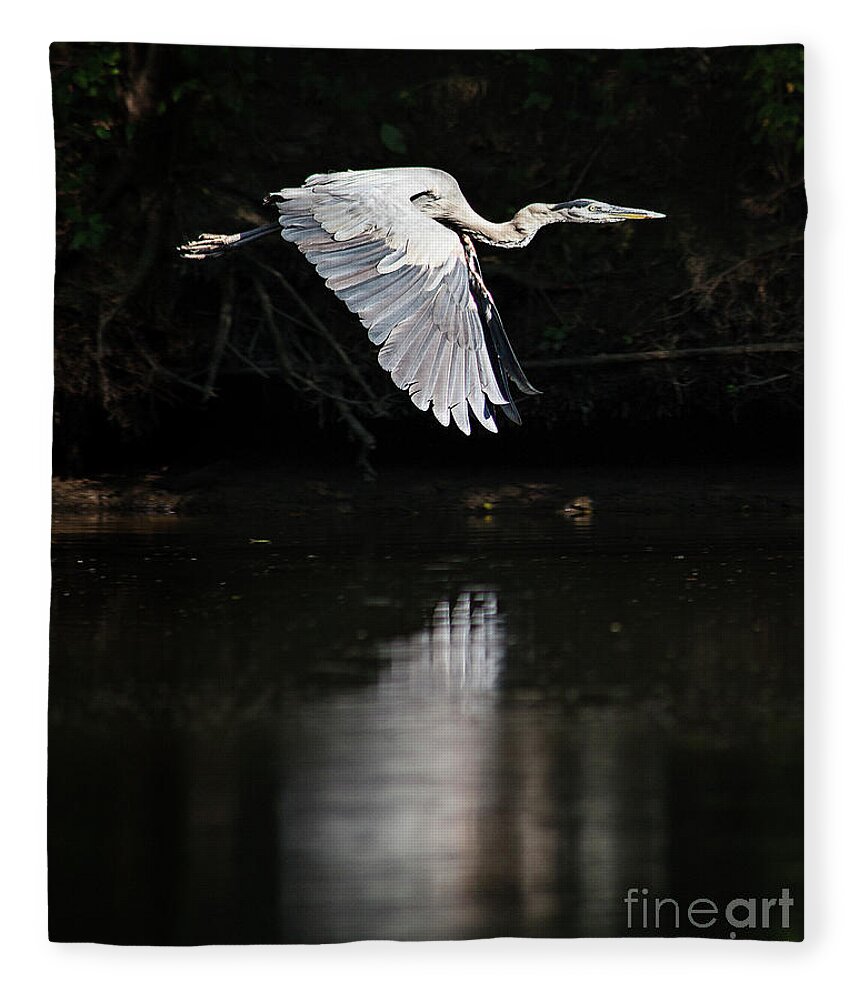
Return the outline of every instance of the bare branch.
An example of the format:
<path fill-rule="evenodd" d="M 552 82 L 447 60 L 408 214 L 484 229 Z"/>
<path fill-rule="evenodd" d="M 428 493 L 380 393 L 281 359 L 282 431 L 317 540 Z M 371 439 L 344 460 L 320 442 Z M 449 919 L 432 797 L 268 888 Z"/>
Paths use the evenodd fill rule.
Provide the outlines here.
<path fill-rule="evenodd" d="M 269 371 L 261 367 L 254 362 L 252 358 L 247 356 L 236 347 L 232 342 L 228 342 L 227 347 L 238 359 L 247 365 L 249 370 L 267 379 L 269 376 Z"/>
<path fill-rule="evenodd" d="M 232 272 L 228 272 L 222 290 L 222 297 L 218 328 L 203 389 L 203 398 L 210 398 L 213 394 L 213 388 L 224 351 L 228 341 L 233 319 L 233 309 L 235 294 L 235 280 Z"/>
<path fill-rule="evenodd" d="M 803 235 L 795 238 L 736 261 L 726 269 L 704 282 L 702 287 L 692 287 L 670 297 L 669 301 L 677 300 L 689 295 L 704 292 L 709 295 L 731 274 L 746 264 L 803 242 Z"/>
<path fill-rule="evenodd" d="M 652 362 L 702 358 L 717 356 L 744 356 L 762 354 L 803 352 L 803 341 L 795 342 L 780 342 L 679 349 L 673 350 L 656 350 L 626 353 L 598 354 L 584 357 L 535 359 L 524 362 L 530 368 L 590 367 L 602 365 Z"/>
<path fill-rule="evenodd" d="M 315 327 L 326 340 L 337 354 L 355 380 L 367 394 L 370 400 L 376 402 L 378 396 L 367 383 L 363 376 L 324 323 L 317 316 L 295 289 L 279 271 L 272 267 L 261 263 L 260 266 L 273 275 L 296 302 L 302 310 L 309 318 Z"/>

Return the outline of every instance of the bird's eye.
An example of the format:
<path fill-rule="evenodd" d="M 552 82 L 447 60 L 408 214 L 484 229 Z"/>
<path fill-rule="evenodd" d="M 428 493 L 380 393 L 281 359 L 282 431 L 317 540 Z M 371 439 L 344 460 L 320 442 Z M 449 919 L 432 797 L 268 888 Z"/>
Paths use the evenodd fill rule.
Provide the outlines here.
<path fill-rule="evenodd" d="M 599 210 L 599 206 L 596 204 L 591 204 L 587 207 L 590 212 L 594 212 Z"/>

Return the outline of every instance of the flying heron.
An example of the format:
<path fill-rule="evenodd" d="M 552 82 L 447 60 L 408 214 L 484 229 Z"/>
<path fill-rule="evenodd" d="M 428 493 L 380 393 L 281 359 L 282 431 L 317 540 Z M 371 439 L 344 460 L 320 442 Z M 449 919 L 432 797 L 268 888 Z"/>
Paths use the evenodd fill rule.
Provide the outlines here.
<path fill-rule="evenodd" d="M 500 412 L 514 423 L 521 423 L 511 384 L 527 395 L 538 394 L 519 365 L 479 266 L 474 240 L 499 248 L 524 248 L 544 225 L 562 222 L 604 224 L 666 217 L 660 212 L 617 206 L 586 198 L 552 204 L 536 203 L 523 207 L 506 223 L 493 223 L 481 217 L 470 207 L 454 177 L 444 171 L 426 168 L 387 168 L 310 175 L 301 186 L 273 192 L 263 200 L 279 210 L 278 222 L 230 235 L 206 234 L 178 248 L 183 257 L 194 259 L 214 258 L 277 231 L 305 255 L 328 286 L 361 321 L 378 350 L 379 364 L 422 412 L 430 409 L 444 427 L 452 420 L 465 435 L 470 433 L 469 409 L 486 429 L 497 432 L 496 416 Z"/>

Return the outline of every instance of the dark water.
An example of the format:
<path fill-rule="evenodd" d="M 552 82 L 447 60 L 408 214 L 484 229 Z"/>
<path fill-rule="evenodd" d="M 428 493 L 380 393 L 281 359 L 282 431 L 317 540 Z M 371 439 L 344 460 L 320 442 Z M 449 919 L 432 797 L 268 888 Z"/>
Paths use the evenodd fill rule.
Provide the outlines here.
<path fill-rule="evenodd" d="M 52 939 L 129 943 L 314 942 L 369 938 L 677 934 L 798 939 L 802 934 L 802 588 L 799 525 L 786 514 L 683 516 L 611 515 L 575 518 L 526 511 L 497 516 L 460 512 L 267 519 L 60 519 L 56 525 L 50 702 L 50 926 Z M 698 930 L 686 917 L 689 903 L 705 896 L 718 911 L 710 926 Z M 730 923 L 724 906 L 737 896 L 752 902 L 733 909 Z M 786 890 L 794 903 L 761 905 Z M 654 898 L 666 899 L 655 931 Z"/>

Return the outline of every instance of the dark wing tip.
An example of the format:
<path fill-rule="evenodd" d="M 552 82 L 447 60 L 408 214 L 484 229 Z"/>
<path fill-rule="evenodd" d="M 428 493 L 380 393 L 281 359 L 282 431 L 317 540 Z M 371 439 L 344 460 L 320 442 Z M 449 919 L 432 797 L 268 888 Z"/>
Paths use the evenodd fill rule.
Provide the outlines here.
<path fill-rule="evenodd" d="M 499 387 L 508 400 L 508 405 L 512 412 L 508 412 L 498 404 L 514 423 L 521 424 L 521 420 L 514 402 L 510 383 L 514 384 L 520 391 L 527 395 L 541 395 L 541 391 L 532 385 L 520 366 L 507 335 L 495 304 L 481 278 L 472 271 L 471 276 L 471 290 L 475 299 L 488 348 L 488 353 Z"/>
<path fill-rule="evenodd" d="M 517 359 L 491 295 L 483 279 L 478 258 L 471 240 L 464 237 L 463 243 L 469 270 L 470 291 L 475 302 L 484 332 L 491 363 L 500 389 L 508 398 L 508 406 L 511 412 L 507 412 L 501 405 L 496 404 L 514 423 L 521 424 L 519 413 L 513 401 L 509 380 L 526 395 L 538 395 L 543 394 L 530 383 Z"/>
<path fill-rule="evenodd" d="M 508 371 L 508 375 L 514 383 L 520 390 L 528 395 L 542 395 L 543 391 L 534 387 L 524 375 L 520 378 L 515 372 Z M 520 373 L 522 373 L 522 369 L 520 369 Z"/>
<path fill-rule="evenodd" d="M 495 410 L 502 412 L 507 419 L 512 423 L 518 426 L 522 426 L 522 418 L 515 404 L 512 402 L 505 404 L 492 404 Z"/>

